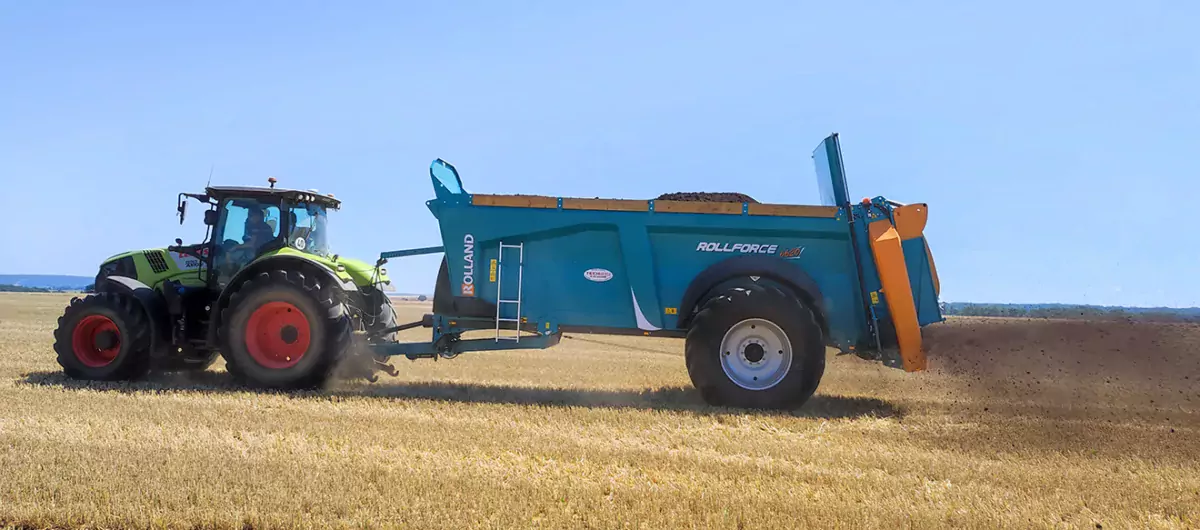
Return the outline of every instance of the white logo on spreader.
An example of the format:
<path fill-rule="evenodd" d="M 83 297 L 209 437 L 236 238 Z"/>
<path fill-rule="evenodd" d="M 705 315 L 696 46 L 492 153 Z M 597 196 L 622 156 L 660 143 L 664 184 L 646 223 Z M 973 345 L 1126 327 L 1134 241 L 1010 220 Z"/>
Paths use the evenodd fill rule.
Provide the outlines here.
<path fill-rule="evenodd" d="M 473 234 L 465 234 L 463 241 L 464 252 L 463 257 L 464 262 L 463 267 L 463 274 L 461 284 L 461 290 L 462 296 L 475 296 L 475 287 L 473 279 L 474 259 L 474 244 L 475 242 Z"/>
<path fill-rule="evenodd" d="M 605 282 L 611 280 L 613 277 L 613 272 L 600 268 L 593 268 L 584 272 L 585 279 L 595 282 Z"/>

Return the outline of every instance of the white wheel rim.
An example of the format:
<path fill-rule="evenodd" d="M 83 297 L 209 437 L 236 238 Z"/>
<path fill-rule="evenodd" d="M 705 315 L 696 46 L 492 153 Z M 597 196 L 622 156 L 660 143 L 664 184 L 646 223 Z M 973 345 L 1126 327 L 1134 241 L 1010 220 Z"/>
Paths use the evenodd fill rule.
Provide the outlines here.
<path fill-rule="evenodd" d="M 770 321 L 757 318 L 751 318 L 739 322 L 730 328 L 723 337 L 719 354 L 723 371 L 730 380 L 741 387 L 750 390 L 765 390 L 773 387 L 783 380 L 789 372 L 792 360 L 792 349 L 787 336 L 779 326 Z"/>

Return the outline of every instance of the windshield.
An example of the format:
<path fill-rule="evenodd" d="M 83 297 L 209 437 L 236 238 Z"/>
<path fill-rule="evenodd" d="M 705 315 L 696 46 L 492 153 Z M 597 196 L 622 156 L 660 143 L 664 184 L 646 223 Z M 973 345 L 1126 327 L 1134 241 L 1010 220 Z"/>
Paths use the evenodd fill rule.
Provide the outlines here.
<path fill-rule="evenodd" d="M 301 203 L 291 207 L 288 241 L 288 245 L 307 253 L 327 257 L 331 255 L 327 230 L 327 212 L 325 206 L 313 204 Z"/>

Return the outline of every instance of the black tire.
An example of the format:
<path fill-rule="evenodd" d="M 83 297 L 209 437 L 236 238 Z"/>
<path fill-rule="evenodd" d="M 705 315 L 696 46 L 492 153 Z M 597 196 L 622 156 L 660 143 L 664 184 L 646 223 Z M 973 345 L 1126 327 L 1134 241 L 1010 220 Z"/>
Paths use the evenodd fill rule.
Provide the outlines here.
<path fill-rule="evenodd" d="M 434 313 L 446 315 L 458 315 L 454 305 L 450 288 L 448 266 L 447 259 L 443 256 L 436 279 L 432 307 Z"/>
<path fill-rule="evenodd" d="M 397 326 L 397 321 L 396 313 L 389 297 L 381 290 L 366 286 L 362 291 L 362 323 L 365 331 L 372 332 Z M 392 332 L 384 335 L 378 337 L 388 341 L 396 341 L 396 333 Z"/>
<path fill-rule="evenodd" d="M 689 376 L 705 401 L 711 405 L 747 408 L 782 409 L 799 407 L 811 397 L 817 388 L 825 368 L 824 337 L 813 311 L 795 296 L 775 287 L 749 283 L 743 286 L 733 287 L 707 300 L 692 320 L 686 337 L 685 358 Z M 736 326 L 752 336 L 757 332 L 744 330 L 755 327 L 748 323 L 738 325 L 749 319 L 762 319 L 783 333 L 791 352 L 790 363 L 779 362 L 780 370 L 770 372 L 773 386 L 762 388 L 749 388 L 734 381 L 723 366 L 722 342 L 730 330 Z M 768 356 L 778 354 L 761 347 L 768 342 L 758 341 L 757 362 L 769 362 Z M 744 353 L 730 351 L 729 355 L 742 355 L 746 358 L 752 358 L 749 347 Z M 783 349 L 779 349 L 780 359 L 784 359 Z M 743 370 L 744 377 L 753 373 Z M 747 380 L 750 385 L 758 384 Z"/>
<path fill-rule="evenodd" d="M 58 326 L 54 333 L 57 360 L 67 376 L 75 379 L 112 381 L 137 379 L 146 376 L 150 365 L 151 327 L 143 309 L 132 297 L 123 294 L 106 292 L 73 299 L 58 321 Z"/>
<path fill-rule="evenodd" d="M 329 294 L 330 287 L 323 288 L 318 282 L 295 270 L 275 270 L 261 273 L 240 285 L 230 298 L 229 305 L 221 310 L 221 354 L 225 359 L 228 371 L 236 378 L 251 386 L 279 389 L 304 389 L 320 387 L 326 382 L 345 349 L 350 325 L 344 303 Z M 247 341 L 248 332 L 253 339 Z"/>

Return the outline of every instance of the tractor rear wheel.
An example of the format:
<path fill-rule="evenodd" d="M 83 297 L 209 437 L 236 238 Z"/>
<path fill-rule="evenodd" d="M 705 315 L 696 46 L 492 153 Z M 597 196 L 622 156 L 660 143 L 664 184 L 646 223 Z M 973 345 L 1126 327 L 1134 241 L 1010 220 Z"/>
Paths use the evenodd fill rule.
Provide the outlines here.
<path fill-rule="evenodd" d="M 151 338 L 150 324 L 143 310 L 133 298 L 123 294 L 106 292 L 73 299 L 58 321 L 58 327 L 54 333 L 57 360 L 67 376 L 75 379 L 108 381 L 135 379 L 145 376 L 149 369 Z"/>
<path fill-rule="evenodd" d="M 222 310 L 221 349 L 229 372 L 239 379 L 254 386 L 282 389 L 314 388 L 323 385 L 329 377 L 344 349 L 349 328 L 346 309 L 343 303 L 328 296 L 317 282 L 294 270 L 277 270 L 261 273 L 242 284 L 230 298 L 229 306 Z"/>
<path fill-rule="evenodd" d="M 706 301 L 693 319 L 686 338 L 685 358 L 690 378 L 705 400 L 711 405 L 773 409 L 799 407 L 813 395 L 824 372 L 825 356 L 822 331 L 812 310 L 796 297 L 772 286 L 749 284 L 731 288 Z"/>

